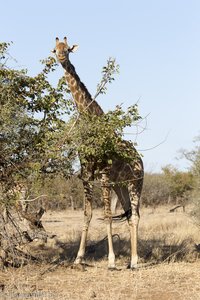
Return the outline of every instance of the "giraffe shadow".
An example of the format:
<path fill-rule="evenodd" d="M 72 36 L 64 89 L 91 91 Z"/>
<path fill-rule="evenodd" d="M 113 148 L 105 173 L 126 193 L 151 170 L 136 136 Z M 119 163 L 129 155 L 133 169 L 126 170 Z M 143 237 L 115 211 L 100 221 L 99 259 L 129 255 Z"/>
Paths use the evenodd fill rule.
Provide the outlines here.
<path fill-rule="evenodd" d="M 165 262 L 169 263 L 182 261 L 187 262 L 192 262 L 200 258 L 200 249 L 199 245 L 195 245 L 194 239 L 186 239 L 179 243 L 169 244 L 164 237 L 163 239 L 148 239 L 150 240 L 139 239 L 138 244 L 138 248 L 139 264 L 143 265 L 159 264 Z M 40 261 L 51 263 L 59 261 L 73 263 L 76 257 L 79 247 L 80 238 L 73 241 L 61 241 L 57 238 L 54 244 L 44 245 L 35 247 L 34 250 L 33 255 L 40 258 Z M 97 241 L 88 241 L 88 243 L 85 256 L 86 262 L 107 260 L 108 252 L 108 245 L 107 236 L 101 240 Z M 113 243 L 116 259 L 123 264 L 128 264 L 130 259 L 130 241 L 125 238 L 121 238 L 117 234 L 113 236 Z"/>
<path fill-rule="evenodd" d="M 198 247 L 197 247 L 192 239 L 184 239 L 181 243 L 177 244 L 167 244 L 164 240 L 158 239 L 144 240 L 140 239 L 138 242 L 138 248 L 139 262 L 144 263 L 151 263 L 155 264 L 165 262 L 176 262 L 183 261 L 190 262 L 195 260 L 200 257 L 200 252 Z M 99 241 L 89 241 L 86 250 L 85 259 L 89 261 L 99 261 L 107 258 L 108 252 L 108 244 L 107 237 Z M 117 235 L 113 235 L 113 242 L 115 254 L 117 259 L 127 260 L 128 262 L 130 255 L 130 241 L 126 239 L 122 239 Z M 60 255 L 60 260 L 66 260 L 72 262 L 75 260 L 79 246 L 79 240 L 68 243 L 58 243 L 58 247 L 62 248 L 62 252 Z"/>
<path fill-rule="evenodd" d="M 86 247 L 85 259 L 88 260 L 93 260 L 98 261 L 103 259 L 107 257 L 108 253 L 108 244 L 107 237 L 106 237 L 99 241 L 88 241 L 88 245 Z M 73 242 L 61 243 L 58 240 L 57 246 L 58 246 L 63 249 L 62 250 L 60 257 L 62 260 L 66 260 L 72 263 L 75 259 L 79 248 L 79 240 L 77 240 Z M 118 235 L 114 235 L 113 238 L 113 244 L 116 254 L 116 256 L 123 254 L 124 257 L 126 254 L 124 250 L 123 251 L 126 242 L 125 240 L 123 244 Z M 123 245 L 123 247 L 121 247 L 121 242 Z"/>

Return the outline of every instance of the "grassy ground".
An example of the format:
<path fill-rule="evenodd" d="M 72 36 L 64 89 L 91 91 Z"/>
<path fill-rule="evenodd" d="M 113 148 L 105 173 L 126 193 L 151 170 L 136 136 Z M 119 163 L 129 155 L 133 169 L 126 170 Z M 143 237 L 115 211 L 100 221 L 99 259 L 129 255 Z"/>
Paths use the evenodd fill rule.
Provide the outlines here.
<path fill-rule="evenodd" d="M 145 209 L 141 211 L 141 219 L 139 233 L 139 243 L 140 269 L 131 272 L 127 267 L 129 260 L 129 231 L 126 223 L 114 224 L 114 243 L 117 260 L 118 271 L 107 271 L 107 242 L 104 238 L 106 234 L 105 225 L 97 219 L 101 216 L 100 211 L 95 211 L 90 230 L 87 251 L 87 267 L 80 269 L 72 269 L 72 263 L 77 251 L 83 217 L 83 213 L 79 211 L 68 211 L 57 213 L 46 213 L 43 219 L 43 224 L 49 233 L 57 235 L 55 238 L 49 239 L 46 245 L 36 243 L 31 245 L 31 253 L 46 260 L 40 264 L 31 264 L 17 269 L 9 268 L 0 273 L 0 299 L 99 299 L 142 299 L 162 300 L 179 299 L 200 299 L 200 261 L 194 245 L 200 243 L 199 229 L 194 225 L 189 217 L 182 212 L 168 214 L 168 208 L 164 207 L 153 211 Z"/>

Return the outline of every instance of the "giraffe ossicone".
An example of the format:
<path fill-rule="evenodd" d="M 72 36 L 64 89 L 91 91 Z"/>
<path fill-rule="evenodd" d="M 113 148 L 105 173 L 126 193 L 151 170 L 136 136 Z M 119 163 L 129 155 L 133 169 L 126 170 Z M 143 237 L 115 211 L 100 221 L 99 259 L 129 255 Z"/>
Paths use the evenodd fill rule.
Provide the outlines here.
<path fill-rule="evenodd" d="M 104 213 L 106 221 L 108 240 L 108 268 L 115 268 L 115 256 L 113 247 L 112 232 L 111 194 L 111 182 L 114 183 L 113 188 L 125 212 L 123 216 L 127 218 L 130 229 L 131 252 L 130 265 L 131 269 L 136 268 L 138 262 L 137 245 L 138 237 L 139 209 L 139 202 L 142 189 L 144 172 L 142 159 L 134 147 L 133 150 L 133 159 L 130 163 L 119 159 L 114 160 L 111 166 L 102 170 L 100 181 L 101 181 L 102 197 L 104 205 Z M 86 87 L 81 81 L 74 67 L 69 60 L 69 54 L 76 51 L 78 47 L 77 45 L 69 46 L 66 37 L 61 41 L 56 37 L 56 45 L 53 51 L 61 64 L 65 71 L 65 77 L 70 90 L 79 113 L 85 112 L 99 116 L 104 113 L 100 106 L 92 97 Z M 81 177 L 84 188 L 84 222 L 79 249 L 75 262 L 76 265 L 84 262 L 86 243 L 89 225 L 92 217 L 92 196 L 93 186 L 90 181 L 94 180 L 96 162 L 84 163 L 81 162 L 81 155 L 79 152 L 79 156 L 81 165 Z M 124 145 L 128 145 L 128 141 L 124 141 Z M 120 182 L 127 182 L 121 186 Z"/>

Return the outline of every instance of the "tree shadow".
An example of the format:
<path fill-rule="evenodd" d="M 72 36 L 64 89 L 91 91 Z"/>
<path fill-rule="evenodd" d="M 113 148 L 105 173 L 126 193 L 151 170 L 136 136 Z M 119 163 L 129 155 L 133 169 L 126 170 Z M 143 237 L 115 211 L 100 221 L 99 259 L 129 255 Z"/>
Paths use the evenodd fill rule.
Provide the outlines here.
<path fill-rule="evenodd" d="M 170 244 L 165 241 L 165 239 L 161 239 L 155 240 L 157 239 L 147 240 L 140 240 L 139 243 L 139 255 L 141 258 L 142 262 L 146 263 L 147 262 L 159 263 L 168 262 L 166 263 L 174 262 L 178 262 L 182 261 L 187 262 L 192 262 L 200 258 L 200 253 L 197 249 L 194 241 L 192 238 L 188 238 L 181 241 L 182 242 Z"/>

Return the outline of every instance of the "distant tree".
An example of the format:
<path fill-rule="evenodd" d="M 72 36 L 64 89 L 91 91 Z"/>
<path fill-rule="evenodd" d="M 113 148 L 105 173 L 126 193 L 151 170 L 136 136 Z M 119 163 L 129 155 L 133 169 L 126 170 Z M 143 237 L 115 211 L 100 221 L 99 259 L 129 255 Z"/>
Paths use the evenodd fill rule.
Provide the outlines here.
<path fill-rule="evenodd" d="M 142 194 L 142 205 L 147 206 L 153 207 L 154 208 L 159 205 L 163 205 L 167 203 L 168 203 L 169 199 L 170 189 L 168 184 L 165 179 L 165 177 L 163 173 L 157 173 L 159 174 L 153 173 L 145 173 L 144 180 L 144 182 Z"/>
<path fill-rule="evenodd" d="M 200 178 L 200 136 L 198 136 L 194 139 L 194 143 L 195 145 L 193 150 L 189 151 L 185 149 L 180 150 L 180 152 L 184 158 L 188 160 L 191 164 L 191 171 L 199 180 Z"/>
<path fill-rule="evenodd" d="M 177 204 L 184 204 L 187 202 L 189 193 L 193 190 L 194 186 L 194 177 L 192 173 L 193 172 L 183 172 L 178 170 L 174 167 L 170 165 L 169 165 L 165 167 L 164 166 L 163 171 L 167 185 L 168 183 L 170 194 L 171 200 Z"/>
<path fill-rule="evenodd" d="M 190 172 L 193 174 L 194 178 L 194 187 L 193 191 L 192 196 L 194 207 L 192 214 L 196 219 L 199 224 L 200 224 L 200 136 L 197 136 L 194 140 L 195 145 L 193 150 L 190 151 L 183 149 L 180 151 L 183 157 L 189 161 L 191 165 Z"/>
<path fill-rule="evenodd" d="M 156 173 L 145 173 L 143 190 L 142 195 L 142 204 L 146 206 L 150 206 L 155 207 L 159 205 L 168 204 L 176 204 L 185 205 L 191 198 L 191 194 L 193 191 L 195 184 L 195 177 L 192 172 L 184 172 L 177 170 L 174 166 L 168 165 L 162 169 L 162 173 L 154 174 Z"/>

